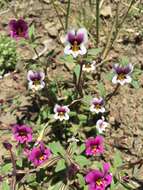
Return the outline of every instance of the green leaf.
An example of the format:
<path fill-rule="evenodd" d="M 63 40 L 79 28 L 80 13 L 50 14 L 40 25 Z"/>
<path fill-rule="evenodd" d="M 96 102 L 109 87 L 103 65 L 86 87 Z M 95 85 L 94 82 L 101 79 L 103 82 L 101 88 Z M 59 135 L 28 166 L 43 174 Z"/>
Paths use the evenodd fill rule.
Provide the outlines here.
<path fill-rule="evenodd" d="M 105 97 L 106 95 L 106 90 L 104 84 L 101 82 L 99 82 L 97 86 L 98 92 L 101 97 Z"/>
<path fill-rule="evenodd" d="M 128 57 L 125 57 L 125 56 L 121 58 L 119 62 L 120 62 L 121 65 L 125 66 L 130 63 L 129 62 L 129 61 Z"/>
<path fill-rule="evenodd" d="M 84 187 L 85 185 L 85 181 L 84 177 L 80 174 L 77 174 L 78 180 L 81 187 Z"/>
<path fill-rule="evenodd" d="M 79 64 L 75 66 L 74 71 L 75 74 L 77 79 L 79 78 L 80 74 L 80 65 Z"/>
<path fill-rule="evenodd" d="M 67 56 L 63 56 L 59 58 L 59 62 L 63 62 L 70 71 L 72 71 L 74 69 L 75 65 L 75 61 L 71 55 L 65 55 Z"/>
<path fill-rule="evenodd" d="M 87 120 L 87 116 L 83 114 L 78 114 L 78 119 L 79 117 L 80 122 L 86 122 Z"/>
<path fill-rule="evenodd" d="M 10 187 L 6 181 L 2 182 L 2 190 L 10 190 Z"/>
<path fill-rule="evenodd" d="M 65 169 L 66 168 L 65 161 L 66 160 L 62 159 L 58 161 L 55 169 L 55 172 L 58 172 Z"/>
<path fill-rule="evenodd" d="M 131 84 L 135 89 L 139 89 L 140 87 L 140 85 L 138 81 L 134 80 L 132 80 Z"/>
<path fill-rule="evenodd" d="M 85 144 L 82 144 L 79 148 L 79 152 L 77 153 L 81 154 L 85 149 Z"/>
<path fill-rule="evenodd" d="M 5 164 L 3 167 L 2 165 L 1 172 L 3 173 L 7 173 L 12 171 L 12 163 L 9 163 Z"/>
<path fill-rule="evenodd" d="M 49 147 L 55 155 L 58 155 L 59 152 L 62 156 L 65 156 L 66 152 L 62 146 L 59 142 L 51 142 L 53 143 L 49 143 Z"/>
<path fill-rule="evenodd" d="M 77 155 L 79 156 L 75 156 L 75 161 L 82 167 L 90 164 L 90 162 L 86 157 L 82 155 Z"/>
<path fill-rule="evenodd" d="M 121 155 L 120 151 L 116 151 L 114 158 L 113 164 L 114 168 L 116 168 L 122 165 L 123 162 L 122 161 Z"/>
<path fill-rule="evenodd" d="M 102 49 L 98 48 L 93 48 L 88 50 L 88 55 L 94 55 L 95 56 L 99 54 L 100 52 L 101 54 Z"/>
<path fill-rule="evenodd" d="M 35 35 L 35 28 L 34 24 L 32 24 L 29 29 L 29 35 L 30 39 L 33 39 Z"/>

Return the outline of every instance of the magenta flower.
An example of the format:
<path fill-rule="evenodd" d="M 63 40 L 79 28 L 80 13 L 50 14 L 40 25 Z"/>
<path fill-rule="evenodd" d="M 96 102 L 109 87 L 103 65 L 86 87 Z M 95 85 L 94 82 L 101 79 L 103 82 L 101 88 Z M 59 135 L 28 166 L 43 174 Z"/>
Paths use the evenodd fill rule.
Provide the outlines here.
<path fill-rule="evenodd" d="M 114 84 L 118 84 L 116 83 L 123 85 L 126 83 L 131 83 L 132 79 L 130 75 L 131 74 L 133 70 L 133 65 L 131 64 L 126 65 L 128 66 L 121 66 L 117 64 L 115 64 L 113 68 L 115 73 L 115 75 L 112 80 L 113 85 Z"/>
<path fill-rule="evenodd" d="M 29 90 L 30 89 L 34 91 L 38 91 L 44 88 L 45 86 L 45 81 L 44 83 L 45 75 L 42 71 L 37 72 L 39 71 L 35 71 L 29 70 L 27 76 Z"/>
<path fill-rule="evenodd" d="M 64 50 L 64 53 L 68 55 L 70 55 L 71 54 L 75 59 L 79 54 L 82 55 L 86 54 L 87 50 L 86 47 L 86 43 L 87 45 L 88 39 L 87 30 L 84 28 L 80 28 L 79 30 L 75 31 L 76 30 L 71 30 L 67 33 L 66 40 L 65 39 L 66 46 Z"/>
<path fill-rule="evenodd" d="M 28 37 L 28 25 L 23 19 L 19 19 L 17 20 L 11 20 L 9 23 L 10 35 L 11 37 L 16 39 L 16 40 L 20 38 L 24 38 L 27 39 Z"/>
<path fill-rule="evenodd" d="M 88 138 L 85 143 L 86 149 L 86 155 L 91 155 L 89 156 L 93 155 L 95 156 L 95 155 L 103 153 L 104 149 L 103 144 L 103 137 L 101 136 L 96 136 L 95 138 L 93 137 Z"/>
<path fill-rule="evenodd" d="M 103 170 L 102 171 L 98 170 L 93 170 L 88 173 L 85 178 L 85 179 L 89 186 L 89 190 L 104 190 L 111 184 L 112 180 L 112 175 L 113 174 L 109 173 L 109 169 L 110 167 L 109 163 L 104 163 L 103 168 Z"/>
<path fill-rule="evenodd" d="M 12 124 L 12 131 L 14 135 L 14 138 L 21 144 L 28 143 L 26 142 L 31 142 L 32 140 L 32 130 L 29 126 L 25 125 L 14 124 L 13 126 Z"/>
<path fill-rule="evenodd" d="M 35 165 L 33 166 L 38 166 L 48 159 L 49 159 L 50 155 L 51 157 L 51 153 L 50 149 L 45 147 L 43 143 L 44 142 L 40 142 L 40 144 L 36 147 L 34 147 L 30 153 L 29 152 L 28 159 Z"/>

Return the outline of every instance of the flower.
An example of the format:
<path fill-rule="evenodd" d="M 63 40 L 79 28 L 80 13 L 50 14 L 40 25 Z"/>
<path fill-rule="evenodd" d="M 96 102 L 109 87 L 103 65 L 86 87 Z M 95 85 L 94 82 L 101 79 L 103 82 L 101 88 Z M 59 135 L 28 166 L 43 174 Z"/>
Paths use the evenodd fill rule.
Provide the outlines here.
<path fill-rule="evenodd" d="M 86 149 L 86 153 L 87 157 L 89 154 L 91 156 L 92 155 L 96 156 L 94 155 L 103 153 L 104 149 L 103 144 L 103 137 L 101 136 L 96 136 L 95 138 L 93 137 L 88 138 L 85 143 Z"/>
<path fill-rule="evenodd" d="M 14 138 L 21 144 L 28 143 L 26 142 L 31 142 L 32 140 L 32 130 L 29 126 L 25 125 L 14 124 L 13 126 L 12 124 L 12 131 L 14 135 Z"/>
<path fill-rule="evenodd" d="M 68 106 L 61 106 L 57 104 L 56 104 L 54 108 L 54 113 L 55 111 L 54 117 L 57 121 L 58 118 L 60 121 L 67 120 L 69 120 L 69 116 L 68 113 L 70 112 L 70 108 L 69 110 Z"/>
<path fill-rule="evenodd" d="M 104 101 L 103 98 L 99 97 L 101 98 L 94 98 L 91 103 L 90 110 L 92 112 L 94 112 L 98 114 L 99 112 L 104 113 L 105 111 L 105 109 L 103 105 L 104 105 Z"/>
<path fill-rule="evenodd" d="M 28 25 L 23 19 L 20 19 L 16 20 L 12 20 L 9 22 L 10 34 L 11 37 L 16 39 L 20 38 L 24 38 L 27 39 L 28 37 Z"/>
<path fill-rule="evenodd" d="M 117 64 L 115 64 L 113 68 L 115 73 L 115 75 L 112 80 L 113 85 L 114 84 L 118 84 L 116 83 L 123 85 L 126 83 L 131 83 L 132 79 L 130 75 L 131 74 L 133 70 L 133 65 L 131 64 L 126 65 L 128 66 L 121 66 Z"/>
<path fill-rule="evenodd" d="M 45 77 L 45 74 L 44 73 L 40 71 L 41 72 L 35 72 L 30 70 L 29 72 L 28 70 L 27 78 L 29 82 L 28 85 L 29 89 L 34 90 L 32 91 L 37 91 L 43 89 L 45 86 L 45 82 L 43 81 Z"/>
<path fill-rule="evenodd" d="M 94 60 L 92 63 L 88 63 L 84 64 L 82 69 L 84 70 L 82 71 L 85 71 L 89 73 L 90 72 L 94 72 L 96 68 L 96 62 Z"/>
<path fill-rule="evenodd" d="M 33 148 L 30 153 L 29 152 L 28 159 L 35 165 L 33 166 L 38 166 L 40 165 L 45 161 L 51 156 L 51 152 L 50 149 L 45 147 L 43 142 L 40 142 L 38 146 Z"/>
<path fill-rule="evenodd" d="M 105 123 L 105 119 L 103 116 L 101 120 L 100 118 L 96 123 L 96 127 L 99 133 L 101 133 L 106 130 L 104 129 L 109 125 L 106 121 Z"/>
<path fill-rule="evenodd" d="M 11 150 L 12 149 L 12 145 L 13 144 L 9 143 L 6 139 L 3 143 L 4 148 L 8 150 Z"/>
<path fill-rule="evenodd" d="M 69 55 L 72 54 L 75 59 L 79 54 L 82 55 L 86 54 L 87 50 L 86 47 L 86 43 L 87 45 L 88 39 L 87 30 L 84 28 L 80 28 L 80 29 L 76 31 L 74 30 L 69 31 L 66 36 L 65 44 L 66 44 L 64 51 L 65 54 Z"/>
<path fill-rule="evenodd" d="M 112 175 L 113 174 L 109 173 L 109 169 L 110 167 L 109 163 L 104 163 L 103 165 L 103 169 L 102 171 L 98 170 L 93 170 L 91 171 L 86 175 L 85 180 L 88 184 L 89 186 L 89 190 L 104 190 L 111 184 L 112 180 Z"/>

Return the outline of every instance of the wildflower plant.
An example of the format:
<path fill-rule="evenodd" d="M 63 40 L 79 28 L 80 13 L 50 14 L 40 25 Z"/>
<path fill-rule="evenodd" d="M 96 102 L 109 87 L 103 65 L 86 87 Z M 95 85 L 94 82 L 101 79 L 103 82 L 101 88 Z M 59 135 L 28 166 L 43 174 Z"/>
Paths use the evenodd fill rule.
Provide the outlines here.
<path fill-rule="evenodd" d="M 4 156 L 2 164 L 0 164 L 0 181 L 2 181 L 2 189 L 10 190 L 23 189 L 39 189 L 60 190 L 64 189 L 91 190 L 115 190 L 127 186 L 129 179 L 125 172 L 121 171 L 123 166 L 122 157 L 119 152 L 115 150 L 115 145 L 108 142 L 108 136 L 111 132 L 112 125 L 109 120 L 110 106 L 109 102 L 113 96 L 120 95 L 119 88 L 124 88 L 123 85 L 127 83 L 133 85 L 134 77 L 136 82 L 138 77 L 134 75 L 135 66 L 128 61 L 123 60 L 107 60 L 108 54 L 119 30 L 114 31 L 112 28 L 107 44 L 103 43 L 105 47 L 100 47 L 99 29 L 100 15 L 100 6 L 99 1 L 96 1 L 96 36 L 92 36 L 91 31 L 91 27 L 87 27 L 95 21 L 94 14 L 92 20 L 88 23 L 81 22 L 79 28 L 68 30 L 69 26 L 69 17 L 71 5 L 70 1 L 67 1 L 67 12 L 65 22 L 65 26 L 59 14 L 55 1 L 51 1 L 65 34 L 64 47 L 62 47 L 58 53 L 54 50 L 49 51 L 46 42 L 44 49 L 40 52 L 38 46 L 41 42 L 34 25 L 29 26 L 26 19 L 19 18 L 10 20 L 8 24 L 10 38 L 4 36 L 0 37 L 0 63 L 1 75 L 14 70 L 17 63 L 16 45 L 18 46 L 24 41 L 26 46 L 30 47 L 35 55 L 30 59 L 24 62 L 26 71 L 25 80 L 26 82 L 25 87 L 30 105 L 26 106 L 18 105 L 18 111 L 22 114 L 17 114 L 17 123 L 9 125 L 13 136 L 12 140 L 7 139 L 2 143 L 9 157 Z M 105 87 L 102 72 L 104 69 L 104 63 L 108 65 L 110 61 L 110 65 L 108 73 L 104 72 L 105 76 L 110 75 L 110 82 L 111 88 Z M 106 156 L 110 154 L 109 150 L 114 150 L 114 155 Z M 91 11 L 92 9 L 92 2 L 89 1 Z M 120 172 L 121 179 L 116 175 Z M 55 75 L 54 71 L 56 68 L 58 72 Z M 112 40 L 112 31 L 115 36 Z M 67 78 L 65 71 L 70 75 Z M 130 4 L 129 9 L 133 6 Z M 31 89 L 32 93 L 28 93 Z M 8 179 L 12 176 L 12 180 Z M 117 22 L 116 25 L 121 25 Z"/>

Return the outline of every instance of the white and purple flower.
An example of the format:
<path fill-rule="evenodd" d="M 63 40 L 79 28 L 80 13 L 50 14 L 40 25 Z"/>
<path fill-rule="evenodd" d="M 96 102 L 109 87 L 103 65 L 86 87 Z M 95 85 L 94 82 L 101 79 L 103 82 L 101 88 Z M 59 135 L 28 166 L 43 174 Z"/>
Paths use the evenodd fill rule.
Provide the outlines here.
<path fill-rule="evenodd" d="M 69 55 L 71 54 L 75 59 L 78 55 L 82 55 L 86 54 L 87 50 L 86 45 L 88 41 L 88 37 L 87 30 L 84 28 L 80 28 L 80 29 L 76 31 L 77 30 L 72 30 L 67 33 L 65 43 L 66 45 L 64 51 L 65 54 Z"/>
<path fill-rule="evenodd" d="M 89 73 L 90 72 L 95 72 L 96 68 L 96 62 L 94 61 L 91 63 L 85 63 L 83 66 L 82 70 Z"/>
<path fill-rule="evenodd" d="M 43 89 L 45 86 L 45 81 L 44 83 L 45 75 L 44 73 L 40 71 L 41 72 L 35 72 L 30 70 L 29 72 L 28 70 L 27 78 L 29 82 L 28 85 L 29 89 L 34 90 L 32 91 L 37 91 Z"/>
<path fill-rule="evenodd" d="M 98 113 L 96 114 L 100 113 L 104 113 L 105 111 L 104 105 L 104 101 L 103 98 L 99 97 L 101 98 L 93 98 L 92 103 L 91 101 L 90 111 L 93 112 Z"/>
<path fill-rule="evenodd" d="M 131 83 L 132 79 L 130 75 L 131 74 L 133 70 L 133 65 L 131 64 L 126 65 L 128 66 L 120 66 L 119 64 L 115 64 L 113 68 L 115 73 L 115 75 L 112 80 L 113 85 L 114 84 L 118 84 L 123 85 L 126 83 Z"/>
<path fill-rule="evenodd" d="M 57 121 L 59 119 L 61 121 L 65 120 L 69 120 L 69 116 L 68 113 L 70 112 L 70 108 L 69 110 L 68 106 L 61 106 L 57 104 L 56 104 L 54 108 L 54 114 L 55 112 L 54 117 Z"/>
<path fill-rule="evenodd" d="M 103 116 L 101 120 L 100 118 L 96 123 L 96 129 L 97 129 L 99 133 L 103 133 L 104 130 L 105 132 L 106 127 L 110 126 L 109 125 L 109 123 L 105 121 L 105 119 Z"/>

